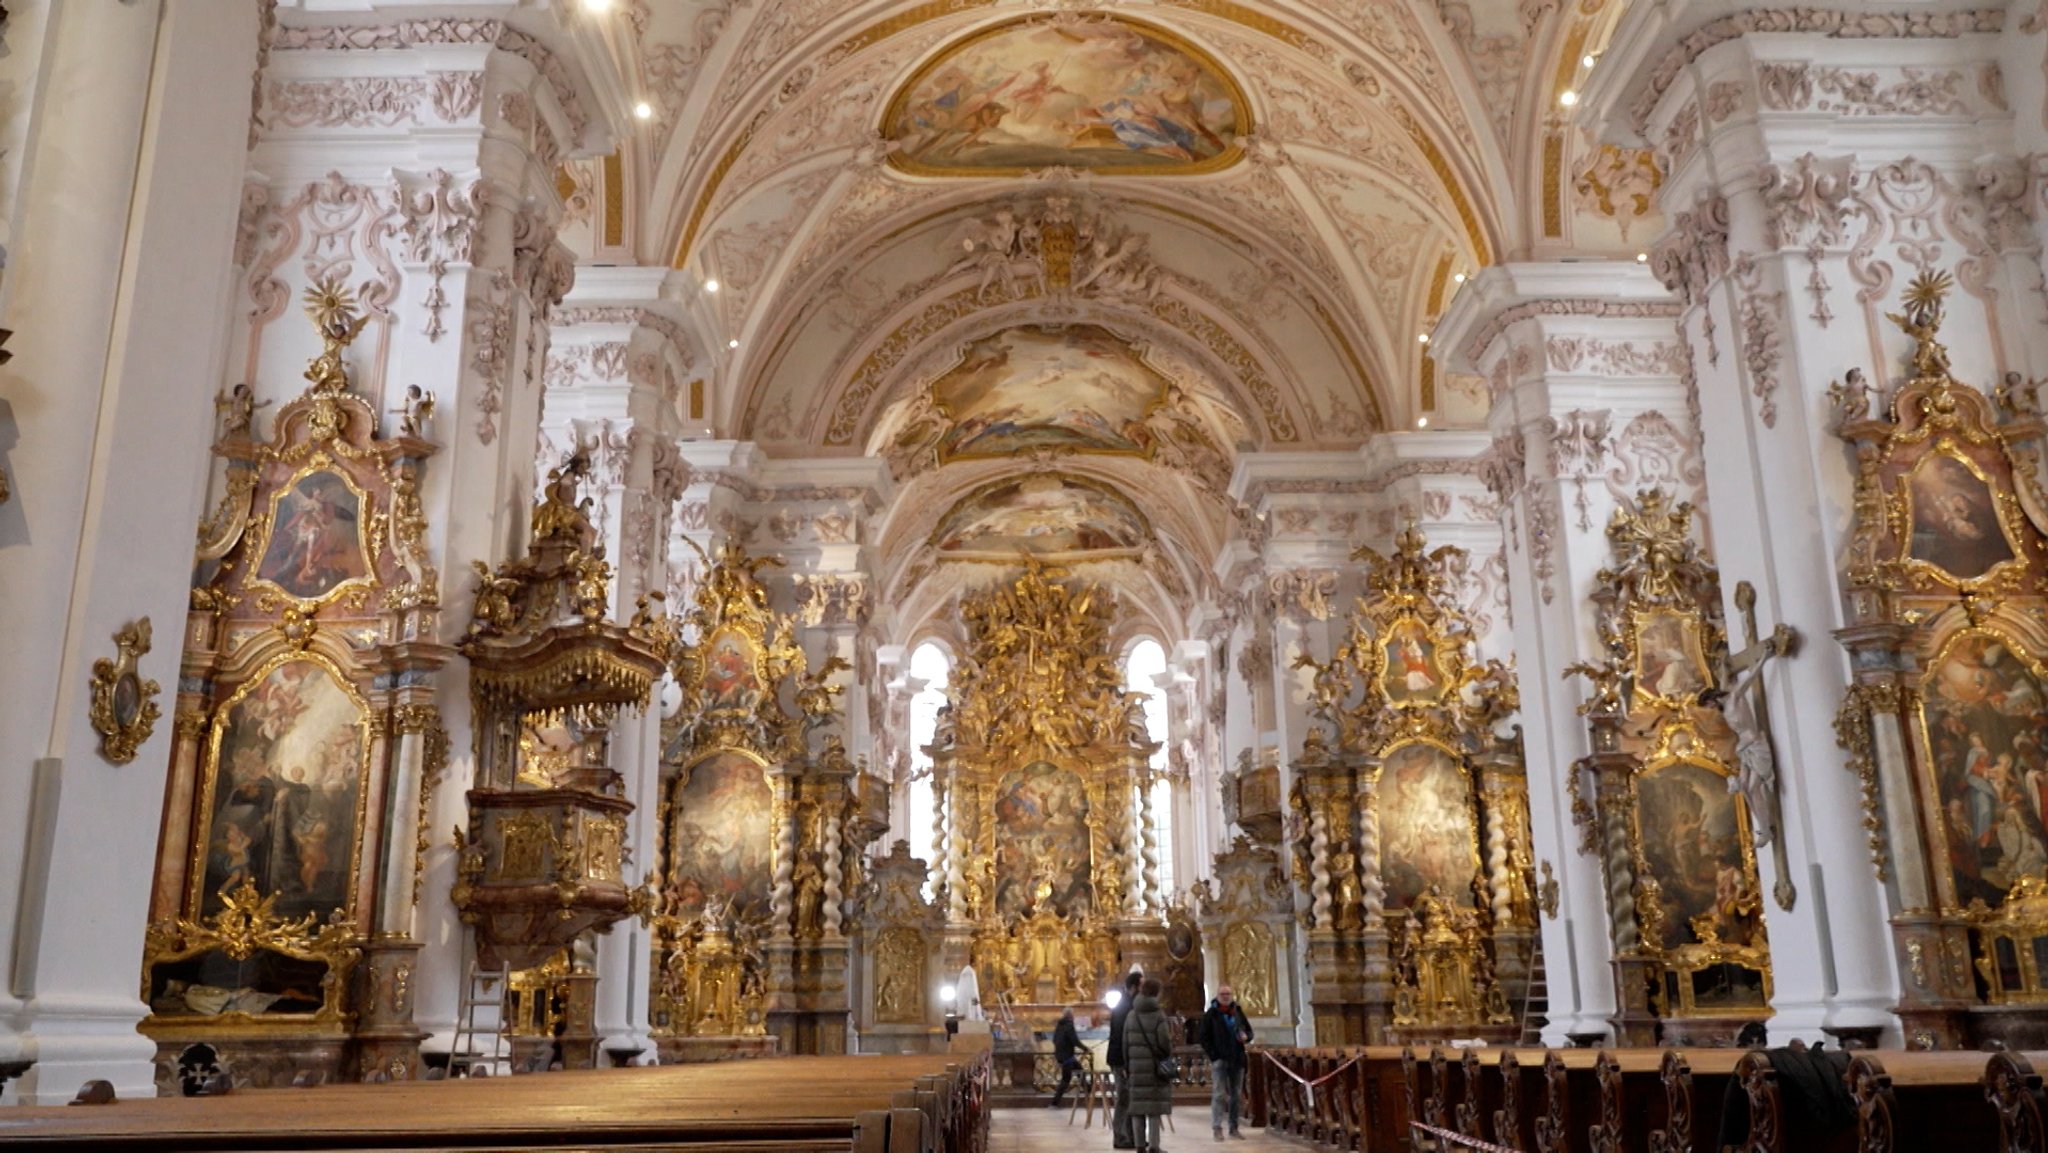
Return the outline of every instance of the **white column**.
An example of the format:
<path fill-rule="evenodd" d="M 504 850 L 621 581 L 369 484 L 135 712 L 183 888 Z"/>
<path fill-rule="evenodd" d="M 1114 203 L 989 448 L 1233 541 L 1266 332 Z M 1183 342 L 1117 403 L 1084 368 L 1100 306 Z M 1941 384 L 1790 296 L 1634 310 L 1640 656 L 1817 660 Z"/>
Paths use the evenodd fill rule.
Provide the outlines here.
<path fill-rule="evenodd" d="M 1468 280 L 1434 335 L 1433 348 L 1453 370 L 1481 373 L 1492 382 L 1494 443 L 1487 475 L 1507 540 L 1507 565 L 1535 856 L 1552 866 L 1560 886 L 1558 915 L 1540 920 L 1550 1009 L 1545 1043 L 1562 1043 L 1565 1033 L 1605 1031 L 1616 1008 L 1609 915 L 1600 858 L 1580 851 L 1568 786 L 1573 763 L 1589 751 L 1586 724 L 1577 714 L 1584 689 L 1561 678 L 1565 666 L 1598 653 L 1591 593 L 1596 572 L 1611 561 L 1604 530 L 1618 498 L 1655 483 L 1685 500 L 1701 500 L 1703 475 L 1688 409 L 1683 356 L 1674 325 L 1675 304 L 1644 268 L 1635 263 L 1497 265 Z"/>
<path fill-rule="evenodd" d="M 162 803 L 193 529 L 202 511 L 211 417 L 210 383 L 225 353 L 218 313 L 226 297 L 258 27 L 253 6 L 76 3 L 16 16 L 4 69 L 13 100 L 31 102 L 6 214 L 12 241 L 5 281 L 13 360 L 0 375 L 0 442 L 14 495 L 0 510 L 0 631 L 17 657 L 0 672 L 0 844 L 0 967 L 0 1056 L 37 1061 L 15 1090 L 24 1103 L 62 1104 L 89 1078 L 110 1079 L 122 1097 L 153 1095 L 152 1044 L 139 1034 L 138 970 Z M 155 624 L 155 642 L 140 671 L 162 684 L 165 715 L 135 761 L 119 767 L 102 760 L 86 712 L 92 661 L 113 655 L 113 632 L 145 615 Z"/>

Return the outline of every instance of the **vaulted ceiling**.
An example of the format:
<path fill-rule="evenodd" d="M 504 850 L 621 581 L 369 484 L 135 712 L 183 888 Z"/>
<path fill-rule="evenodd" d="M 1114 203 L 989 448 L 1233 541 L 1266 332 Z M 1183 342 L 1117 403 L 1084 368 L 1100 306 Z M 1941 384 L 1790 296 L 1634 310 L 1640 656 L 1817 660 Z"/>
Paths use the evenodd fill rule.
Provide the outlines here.
<path fill-rule="evenodd" d="M 713 427 L 780 456 L 885 455 L 910 496 L 890 518 L 884 550 L 898 575 L 921 575 L 934 559 L 936 525 L 969 494 L 1020 471 L 1052 472 L 1142 498 L 1159 554 L 1175 557 L 1182 602 L 1230 533 L 1229 470 L 1241 451 L 1354 448 L 1378 431 L 1481 421 L 1484 386 L 1439 376 L 1421 339 L 1467 273 L 1499 260 L 1564 251 L 1615 256 L 1645 238 L 1654 164 L 1585 142 L 1560 100 L 1584 80 L 1624 1 L 1484 0 L 1159 0 L 1085 4 L 1070 0 L 619 0 L 603 32 L 650 114 L 617 156 L 571 166 L 587 258 L 674 266 L 688 272 L 689 305 L 712 360 Z M 932 417 L 941 381 L 990 352 L 1058 358 L 1019 333 L 1088 332 L 1097 354 L 1169 383 L 1127 438 L 1011 439 L 1009 453 L 954 453 Z"/>

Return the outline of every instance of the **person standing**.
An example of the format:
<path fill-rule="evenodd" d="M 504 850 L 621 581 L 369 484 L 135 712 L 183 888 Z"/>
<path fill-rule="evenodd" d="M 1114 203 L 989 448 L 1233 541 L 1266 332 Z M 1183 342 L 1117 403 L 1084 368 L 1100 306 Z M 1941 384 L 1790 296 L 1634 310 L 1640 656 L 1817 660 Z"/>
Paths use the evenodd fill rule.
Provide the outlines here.
<path fill-rule="evenodd" d="M 1248 1047 L 1254 1035 L 1243 1011 L 1235 1002 L 1233 991 L 1227 984 L 1219 987 L 1201 1022 L 1200 1043 L 1210 1062 L 1212 1086 L 1212 1135 L 1215 1140 L 1223 1141 L 1227 1119 L 1229 1137 L 1243 1140 L 1240 1128 L 1243 1089 L 1248 1063 Z"/>
<path fill-rule="evenodd" d="M 1060 1070 L 1060 1080 L 1049 1106 L 1053 1108 L 1059 1107 L 1076 1071 L 1080 1068 L 1079 1052 L 1080 1042 L 1073 1011 L 1071 1007 L 1065 1009 L 1053 1032 L 1053 1045 L 1055 1058 Z"/>
<path fill-rule="evenodd" d="M 1127 975 L 1119 1003 L 1112 1008 L 1107 1046 L 1107 1060 L 1111 1069 L 1115 1087 L 1115 1102 L 1112 1126 L 1113 1149 L 1132 1149 L 1136 1147 L 1128 1113 L 1129 1085 L 1125 1060 L 1125 1031 L 1127 1018 L 1132 1010 L 1143 979 L 1142 974 L 1134 970 Z"/>
<path fill-rule="evenodd" d="M 1160 1064 L 1173 1056 L 1173 1032 L 1158 1000 L 1163 987 L 1157 979 L 1145 978 L 1124 1027 L 1125 1063 L 1129 1085 L 1129 1114 L 1132 1133 L 1139 1153 L 1165 1153 L 1160 1144 L 1164 1118 L 1171 1113 L 1174 1081 L 1161 1073 Z"/>

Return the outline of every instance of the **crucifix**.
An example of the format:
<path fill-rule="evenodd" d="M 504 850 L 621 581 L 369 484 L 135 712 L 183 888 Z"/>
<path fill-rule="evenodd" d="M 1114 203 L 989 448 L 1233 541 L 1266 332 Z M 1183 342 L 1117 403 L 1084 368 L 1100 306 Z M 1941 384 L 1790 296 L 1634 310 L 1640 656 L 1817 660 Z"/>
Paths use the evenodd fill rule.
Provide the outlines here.
<path fill-rule="evenodd" d="M 1789 625 L 1778 624 L 1769 638 L 1760 640 L 1755 615 L 1756 591 L 1747 580 L 1737 583 L 1734 599 L 1742 620 L 1744 647 L 1727 659 L 1722 713 L 1736 737 L 1738 773 L 1729 783 L 1730 790 L 1741 792 L 1750 810 L 1755 846 L 1771 846 L 1776 878 L 1772 895 L 1781 909 L 1791 911 L 1797 894 L 1789 875 L 1789 862 L 1783 839 L 1778 776 L 1762 673 L 1769 659 L 1794 655 L 1799 636 Z"/>

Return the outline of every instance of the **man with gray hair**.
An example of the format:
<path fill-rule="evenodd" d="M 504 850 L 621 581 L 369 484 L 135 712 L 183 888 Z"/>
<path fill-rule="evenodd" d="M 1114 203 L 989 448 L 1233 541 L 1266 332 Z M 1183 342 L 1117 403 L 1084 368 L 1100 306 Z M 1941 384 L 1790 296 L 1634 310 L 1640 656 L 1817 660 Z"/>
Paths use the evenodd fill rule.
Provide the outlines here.
<path fill-rule="evenodd" d="M 1217 1141 L 1224 1140 L 1226 1120 L 1230 1138 L 1243 1139 L 1240 1129 L 1243 1089 L 1248 1063 L 1247 1047 L 1254 1036 L 1242 1008 L 1235 1003 L 1233 990 L 1227 985 L 1221 985 L 1201 1021 L 1199 1041 L 1211 1065 L 1212 1099 L 1212 1136 Z"/>

